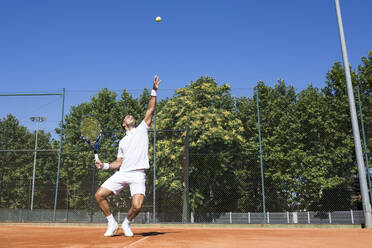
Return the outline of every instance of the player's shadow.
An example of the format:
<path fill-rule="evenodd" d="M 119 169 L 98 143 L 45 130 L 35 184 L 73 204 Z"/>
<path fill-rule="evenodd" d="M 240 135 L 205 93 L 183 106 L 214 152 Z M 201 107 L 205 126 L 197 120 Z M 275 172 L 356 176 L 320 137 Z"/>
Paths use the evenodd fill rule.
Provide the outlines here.
<path fill-rule="evenodd" d="M 135 234 L 137 235 L 146 237 L 147 236 L 154 236 L 163 235 L 166 233 L 164 232 L 146 232 L 142 233 Z"/>
<path fill-rule="evenodd" d="M 145 232 L 141 233 L 134 233 L 134 236 L 144 236 L 142 237 L 152 236 L 165 235 L 163 234 L 172 233 L 170 232 Z M 120 232 L 114 235 L 114 237 L 126 236 L 123 234 L 125 233 Z"/>

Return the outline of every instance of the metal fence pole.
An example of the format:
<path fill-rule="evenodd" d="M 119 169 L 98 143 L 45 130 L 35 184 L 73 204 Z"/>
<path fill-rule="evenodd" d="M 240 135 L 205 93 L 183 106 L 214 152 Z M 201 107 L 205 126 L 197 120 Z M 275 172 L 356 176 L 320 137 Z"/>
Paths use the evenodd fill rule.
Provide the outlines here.
<path fill-rule="evenodd" d="M 8 136 L 8 127 L 7 124 L 5 128 L 4 143 L 4 151 L 2 164 L 1 168 L 0 179 L 0 203 L 1 205 L 1 200 L 3 185 L 3 177 L 6 163 L 6 159 L 7 151 L 6 153 L 7 148 Z"/>
<path fill-rule="evenodd" d="M 91 207 L 90 220 L 91 224 L 93 222 L 94 210 L 94 203 L 95 199 L 94 198 L 95 192 L 96 176 L 96 167 L 95 165 L 92 169 L 92 181 L 91 198 Z"/>
<path fill-rule="evenodd" d="M 335 0 L 335 3 L 337 15 L 339 30 L 340 39 L 342 51 L 344 66 L 348 98 L 351 118 L 355 149 L 356 156 L 358 167 L 358 171 L 359 175 L 361 192 L 365 222 L 365 228 L 372 228 L 372 216 L 367 184 L 365 170 L 361 145 L 359 128 L 357 118 L 356 111 L 355 102 L 351 79 L 350 69 L 348 59 L 343 27 L 340 8 L 339 0 Z"/>
<path fill-rule="evenodd" d="M 184 194 L 183 209 L 183 213 L 182 222 L 185 223 L 189 223 L 190 221 L 190 217 L 189 198 L 189 128 L 187 125 L 186 130 L 185 144 L 184 151 Z"/>
<path fill-rule="evenodd" d="M 266 221 L 266 215 L 265 198 L 264 179 L 263 165 L 262 150 L 261 134 L 260 121 L 260 117 L 259 98 L 259 89 L 257 85 L 256 99 L 257 105 L 257 119 L 258 123 L 259 141 L 260 159 L 261 178 L 262 190 L 262 203 L 264 218 L 265 223 Z"/>
<path fill-rule="evenodd" d="M 310 214 L 309 210 L 308 212 L 307 210 L 308 223 L 309 225 L 311 223 Z"/>
<path fill-rule="evenodd" d="M 36 129 L 35 146 L 34 159 L 33 168 L 32 185 L 31 201 L 31 205 L 30 209 L 31 211 L 33 210 L 34 194 L 35 181 L 36 167 L 37 154 L 37 150 L 38 142 L 37 144 L 38 138 L 38 134 L 39 130 L 38 121 L 36 121 Z"/>
<path fill-rule="evenodd" d="M 154 169 L 153 174 L 153 222 L 155 225 L 156 221 L 156 110 L 155 108 L 154 115 L 154 145 L 153 143 L 154 148 L 153 161 L 154 159 L 153 166 Z"/>
<path fill-rule="evenodd" d="M 60 140 L 59 144 L 58 163 L 57 168 L 56 185 L 55 198 L 53 216 L 53 220 L 55 223 L 56 219 L 56 213 L 58 194 L 59 183 L 60 169 L 61 164 L 62 148 L 63 133 L 64 115 L 64 111 L 65 93 L 65 88 L 63 88 L 62 98 L 62 102 L 61 121 Z"/>
<path fill-rule="evenodd" d="M 33 210 L 34 202 L 34 196 L 35 184 L 36 168 L 37 158 L 38 142 L 39 124 L 39 122 L 42 122 L 46 120 L 46 117 L 30 117 L 30 119 L 32 122 L 36 122 L 36 135 L 35 139 L 34 156 L 33 167 L 32 180 L 32 184 L 31 203 L 31 211 Z"/>

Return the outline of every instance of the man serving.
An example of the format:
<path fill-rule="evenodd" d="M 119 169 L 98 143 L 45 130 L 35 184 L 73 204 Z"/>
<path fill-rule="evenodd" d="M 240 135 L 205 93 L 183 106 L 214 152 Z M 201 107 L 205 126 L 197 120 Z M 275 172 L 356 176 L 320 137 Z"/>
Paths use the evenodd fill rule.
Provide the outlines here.
<path fill-rule="evenodd" d="M 111 212 L 106 198 L 112 194 L 117 194 L 127 186 L 129 186 L 132 198 L 132 204 L 127 216 L 123 221 L 122 226 L 125 236 L 133 236 L 130 226 L 131 221 L 139 214 L 144 200 L 145 192 L 145 181 L 146 177 L 145 170 L 149 168 L 148 149 L 148 132 L 156 106 L 156 98 L 157 92 L 160 82 L 156 74 L 153 80 L 153 87 L 145 116 L 142 122 L 136 128 L 136 119 L 131 115 L 126 115 L 122 121 L 121 125 L 125 129 L 126 133 L 125 137 L 120 140 L 119 145 L 117 159 L 111 163 L 104 163 L 98 160 L 94 163 L 98 169 L 109 170 L 120 169 L 103 183 L 96 193 L 95 198 L 100 208 L 106 217 L 109 224 L 104 236 L 113 236 L 118 228 L 118 224 Z"/>

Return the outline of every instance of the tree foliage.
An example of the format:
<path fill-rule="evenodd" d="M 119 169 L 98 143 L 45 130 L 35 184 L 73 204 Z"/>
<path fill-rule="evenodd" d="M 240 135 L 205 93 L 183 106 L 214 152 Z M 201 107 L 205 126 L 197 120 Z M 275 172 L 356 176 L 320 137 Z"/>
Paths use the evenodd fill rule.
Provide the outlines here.
<path fill-rule="evenodd" d="M 202 77 L 175 91 L 174 95 L 158 102 L 156 114 L 149 133 L 150 148 L 149 155 L 151 166 L 147 173 L 145 212 L 152 210 L 153 185 L 156 185 L 156 207 L 158 213 L 168 213 L 163 216 L 181 216 L 184 187 L 185 151 L 188 144 L 190 155 L 190 205 L 196 219 L 213 218 L 213 213 L 232 211 L 263 211 L 262 196 L 265 192 L 266 210 L 271 211 L 319 210 L 348 210 L 359 206 L 352 188 L 352 181 L 357 172 L 344 71 L 341 63 L 336 62 L 326 75 L 325 87 L 318 89 L 311 85 L 300 91 L 280 80 L 272 88 L 260 80 L 257 84 L 252 95 L 237 98 L 231 95 L 229 84 L 219 84 L 213 77 Z M 120 125 L 124 115 L 131 114 L 140 122 L 144 116 L 150 95 L 148 90 L 144 90 L 139 98 L 135 98 L 124 89 L 120 96 L 104 88 L 88 101 L 72 107 L 66 116 L 63 128 L 63 151 L 58 208 L 90 209 L 93 191 L 114 172 L 107 171 L 95 172 L 92 152 L 80 137 L 79 122 L 84 115 L 95 114 L 103 127 L 104 137 L 99 150 L 100 158 L 105 161 L 111 161 L 116 158 L 118 143 L 125 134 Z M 13 151 L 1 154 L 3 179 L 0 203 L 2 207 L 29 208 L 30 183 L 33 161 L 33 152 L 23 153 Z M 372 54 L 370 51 L 357 68 L 351 70 L 355 97 L 359 86 L 366 141 L 367 153 L 371 154 L 372 140 Z M 20 125 L 14 116 L 9 115 L 0 122 L 1 146 L 7 149 L 33 149 L 36 135 Z M 37 176 L 39 185 L 55 185 L 57 153 L 38 157 Z M 129 207 L 130 201 L 128 191 L 109 199 L 114 211 L 126 211 Z M 41 187 L 35 197 L 45 198 L 37 203 L 39 207 L 49 208 L 55 193 L 48 187 Z M 59 144 L 47 133 L 39 132 L 39 145 L 45 149 L 57 149 Z M 262 136 L 262 161 L 266 191 L 262 192 L 260 163 L 259 128 Z M 155 147 L 156 151 L 156 178 L 153 182 Z M 187 126 L 189 130 L 189 144 L 185 143 Z M 153 144 L 155 123 L 156 127 L 156 148 Z M 93 179 L 96 183 L 92 189 Z M 362 116 L 358 111 L 360 121 Z M 359 111 L 358 99 L 356 103 Z M 258 126 L 258 112 L 260 117 Z"/>
<path fill-rule="evenodd" d="M 2 207 L 17 208 L 30 208 L 31 198 L 31 192 L 33 172 L 33 166 L 36 131 L 32 133 L 25 127 L 19 124 L 19 121 L 12 115 L 8 113 L 7 117 L 2 119 L 0 123 L 0 127 L 1 149 L 10 151 L 4 151 L 0 153 L 1 168 L 0 172 L 1 194 L 0 203 Z M 34 208 L 47 208 L 53 203 L 53 189 L 55 184 L 57 153 L 48 151 L 38 151 L 35 176 L 35 185 Z M 46 133 L 42 130 L 38 131 L 38 150 L 48 150 L 55 149 L 57 144 L 51 137 L 50 133 Z M 48 195 L 42 199 L 38 196 L 44 196 Z"/>

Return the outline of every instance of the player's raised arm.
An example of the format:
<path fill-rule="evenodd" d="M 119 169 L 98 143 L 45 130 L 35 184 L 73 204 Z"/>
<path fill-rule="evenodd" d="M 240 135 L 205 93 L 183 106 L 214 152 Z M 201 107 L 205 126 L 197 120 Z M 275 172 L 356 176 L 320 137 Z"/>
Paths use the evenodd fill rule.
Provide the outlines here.
<path fill-rule="evenodd" d="M 161 79 L 159 82 L 159 79 L 157 75 L 155 75 L 153 81 L 153 88 L 151 92 L 151 96 L 145 116 L 144 120 L 147 125 L 150 126 L 155 109 L 156 105 L 156 97 L 158 88 L 161 81 Z"/>

